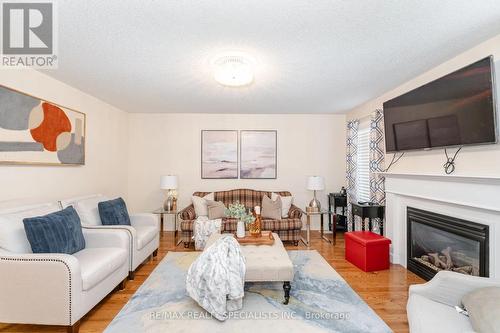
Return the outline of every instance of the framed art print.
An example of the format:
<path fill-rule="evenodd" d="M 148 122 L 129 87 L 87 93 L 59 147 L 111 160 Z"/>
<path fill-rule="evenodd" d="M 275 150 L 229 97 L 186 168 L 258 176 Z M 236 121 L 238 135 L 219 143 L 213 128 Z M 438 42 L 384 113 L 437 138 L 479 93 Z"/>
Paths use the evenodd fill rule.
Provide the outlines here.
<path fill-rule="evenodd" d="M 85 114 L 14 90 L 0 85 L 0 163 L 9 164 L 73 165 L 85 165 L 85 148 L 86 138 L 85 134 L 86 120 Z"/>
<path fill-rule="evenodd" d="M 240 133 L 240 179 L 277 179 L 277 130 L 242 130 Z"/>
<path fill-rule="evenodd" d="M 238 131 L 234 130 L 202 130 L 201 135 L 201 178 L 206 179 L 238 179 Z"/>

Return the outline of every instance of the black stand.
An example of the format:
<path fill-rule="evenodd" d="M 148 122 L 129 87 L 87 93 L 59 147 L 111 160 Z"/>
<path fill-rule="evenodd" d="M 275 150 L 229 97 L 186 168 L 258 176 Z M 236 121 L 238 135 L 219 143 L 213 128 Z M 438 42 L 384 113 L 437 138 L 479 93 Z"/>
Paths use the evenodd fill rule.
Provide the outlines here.
<path fill-rule="evenodd" d="M 328 210 L 329 218 L 330 230 L 332 230 L 335 225 L 335 230 L 339 229 L 346 231 L 347 229 L 347 222 L 346 224 L 347 218 L 346 214 L 347 212 L 347 195 L 339 193 L 331 193 L 328 195 L 329 207 L 328 205 L 329 211 Z M 342 214 L 337 214 L 337 208 L 342 208 Z"/>
<path fill-rule="evenodd" d="M 384 230 L 383 221 L 385 211 L 385 207 L 377 204 L 367 204 L 351 203 L 351 207 L 353 226 L 353 230 L 355 230 L 354 216 L 360 216 L 362 220 L 361 226 L 362 224 L 362 231 L 365 231 L 365 219 L 368 218 L 369 222 L 368 230 L 372 232 L 372 219 L 377 217 L 380 221 L 380 235 L 383 235 L 383 228 Z"/>

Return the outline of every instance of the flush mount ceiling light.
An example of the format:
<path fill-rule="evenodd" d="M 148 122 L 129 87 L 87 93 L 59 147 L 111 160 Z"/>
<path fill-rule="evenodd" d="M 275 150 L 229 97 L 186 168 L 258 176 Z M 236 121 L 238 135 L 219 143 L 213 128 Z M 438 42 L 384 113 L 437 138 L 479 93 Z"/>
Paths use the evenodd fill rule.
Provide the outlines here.
<path fill-rule="evenodd" d="M 254 79 L 254 75 L 253 70 L 254 62 L 252 58 L 241 53 L 228 53 L 228 54 L 218 56 L 213 63 L 214 71 L 214 79 L 219 83 L 225 86 L 236 87 L 246 86 L 252 83 Z"/>

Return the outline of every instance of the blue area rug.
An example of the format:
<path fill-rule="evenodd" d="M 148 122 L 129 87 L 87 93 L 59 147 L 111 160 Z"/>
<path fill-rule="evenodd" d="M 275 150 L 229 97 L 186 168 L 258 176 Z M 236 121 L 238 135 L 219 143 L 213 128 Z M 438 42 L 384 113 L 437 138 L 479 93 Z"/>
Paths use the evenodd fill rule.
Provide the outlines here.
<path fill-rule="evenodd" d="M 170 252 L 162 261 L 105 330 L 106 333 L 143 332 L 211 332 L 243 332 L 256 333 L 271 332 L 275 333 L 316 332 L 391 332 L 390 328 L 376 314 L 350 287 L 345 281 L 324 259 L 317 251 L 289 251 L 290 258 L 294 264 L 295 274 L 292 284 L 290 303 L 283 306 L 283 294 L 282 283 L 246 283 L 243 310 L 231 314 L 230 319 L 224 322 L 219 322 L 202 309 L 186 294 L 185 281 L 187 270 L 199 253 L 195 252 Z"/>

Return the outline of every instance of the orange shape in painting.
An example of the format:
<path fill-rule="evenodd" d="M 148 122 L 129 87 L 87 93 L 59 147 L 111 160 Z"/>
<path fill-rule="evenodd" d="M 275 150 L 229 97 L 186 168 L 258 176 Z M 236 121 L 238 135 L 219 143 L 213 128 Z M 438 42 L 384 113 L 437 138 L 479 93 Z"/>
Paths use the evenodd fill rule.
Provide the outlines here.
<path fill-rule="evenodd" d="M 43 120 L 39 126 L 31 130 L 31 134 L 34 140 L 42 144 L 46 150 L 55 152 L 57 149 L 57 137 L 64 132 L 71 132 L 71 124 L 69 119 L 66 115 L 63 110 L 58 107 L 45 102 L 42 105 L 44 116 Z"/>

